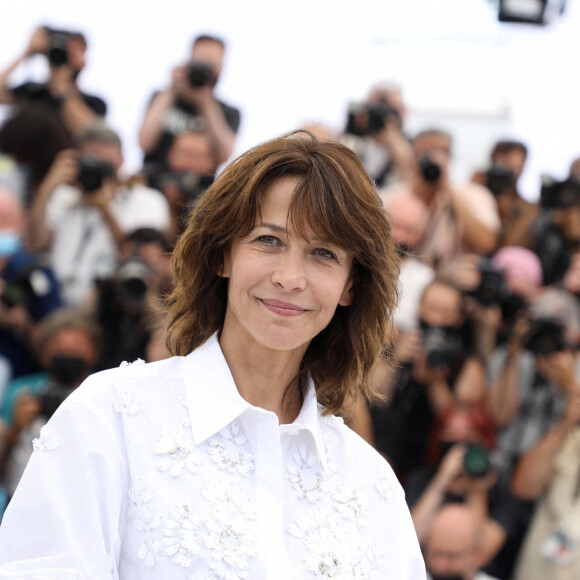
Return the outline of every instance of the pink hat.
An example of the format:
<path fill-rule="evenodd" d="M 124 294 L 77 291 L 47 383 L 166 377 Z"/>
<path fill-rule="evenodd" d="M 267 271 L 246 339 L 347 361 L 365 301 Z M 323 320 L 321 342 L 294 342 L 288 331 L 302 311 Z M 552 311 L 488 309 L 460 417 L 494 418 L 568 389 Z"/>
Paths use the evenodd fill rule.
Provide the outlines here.
<path fill-rule="evenodd" d="M 509 276 L 526 280 L 530 284 L 537 287 L 541 286 L 543 281 L 543 275 L 541 263 L 537 255 L 530 250 L 519 246 L 507 246 L 502 248 L 493 256 L 492 261 L 495 267 L 501 270 L 505 270 Z"/>

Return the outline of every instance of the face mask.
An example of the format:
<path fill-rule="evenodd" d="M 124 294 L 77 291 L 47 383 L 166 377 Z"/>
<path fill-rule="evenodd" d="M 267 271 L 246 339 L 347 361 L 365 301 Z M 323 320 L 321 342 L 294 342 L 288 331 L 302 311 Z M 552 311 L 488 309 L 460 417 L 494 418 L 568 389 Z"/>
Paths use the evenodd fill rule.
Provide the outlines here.
<path fill-rule="evenodd" d="M 431 580 L 464 580 L 464 575 L 454 575 L 456 574 L 448 575 L 438 575 L 430 573 L 430 576 Z"/>
<path fill-rule="evenodd" d="M 82 379 L 84 372 L 88 369 L 84 359 L 72 357 L 60 356 L 54 356 L 48 370 L 52 378 L 59 384 L 65 386 L 70 386 L 74 385 Z"/>
<path fill-rule="evenodd" d="M 20 238 L 18 234 L 14 232 L 8 231 L 2 231 L 0 234 L 0 257 L 8 257 L 13 255 L 17 252 L 20 247 Z"/>

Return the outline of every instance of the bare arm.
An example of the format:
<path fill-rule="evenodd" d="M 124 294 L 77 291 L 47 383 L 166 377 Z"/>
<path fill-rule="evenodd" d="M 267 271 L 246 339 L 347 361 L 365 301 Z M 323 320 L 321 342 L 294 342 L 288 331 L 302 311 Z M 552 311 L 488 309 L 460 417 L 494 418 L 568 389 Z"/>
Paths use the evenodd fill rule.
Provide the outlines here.
<path fill-rule="evenodd" d="M 139 132 L 139 144 L 145 153 L 149 153 L 154 149 L 158 142 L 163 130 L 163 125 L 166 114 L 173 104 L 175 99 L 172 89 L 167 89 L 156 94 L 146 111 L 144 119 Z"/>

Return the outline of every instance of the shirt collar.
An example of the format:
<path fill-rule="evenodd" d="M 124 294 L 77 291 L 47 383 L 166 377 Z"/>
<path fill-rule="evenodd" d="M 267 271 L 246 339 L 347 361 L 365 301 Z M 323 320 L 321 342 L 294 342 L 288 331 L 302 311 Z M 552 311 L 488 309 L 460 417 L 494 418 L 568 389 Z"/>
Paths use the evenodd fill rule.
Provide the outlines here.
<path fill-rule="evenodd" d="M 254 407 L 239 394 L 215 333 L 201 346 L 185 357 L 184 374 L 186 400 L 195 444 L 198 445 L 225 427 L 237 418 L 245 411 Z M 324 469 L 328 469 L 325 446 L 322 434 L 320 412 L 313 380 L 309 378 L 306 386 L 303 404 L 299 414 L 293 423 L 281 426 L 281 433 L 297 434 L 299 430 L 307 430 L 313 438 L 319 458 Z"/>

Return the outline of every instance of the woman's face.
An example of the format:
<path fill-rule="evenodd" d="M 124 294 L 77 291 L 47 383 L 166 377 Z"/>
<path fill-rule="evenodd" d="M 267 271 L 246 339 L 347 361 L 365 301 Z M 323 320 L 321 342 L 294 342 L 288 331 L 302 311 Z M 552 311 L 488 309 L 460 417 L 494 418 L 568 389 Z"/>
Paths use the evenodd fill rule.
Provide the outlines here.
<path fill-rule="evenodd" d="M 291 197 L 300 179 L 293 177 L 285 177 L 272 182 L 266 190 L 261 207 L 261 213 L 248 237 L 237 237 L 225 257 L 222 275 L 229 278 L 227 307 L 222 337 L 237 340 L 241 344 L 257 344 L 273 350 L 291 350 L 300 349 L 305 352 L 311 340 L 329 324 L 338 305 L 347 306 L 352 302 L 351 253 L 319 236 L 308 228 L 306 241 L 288 226 L 288 213 Z"/>

